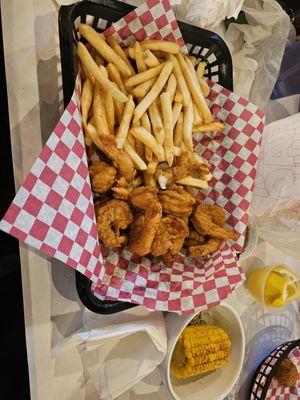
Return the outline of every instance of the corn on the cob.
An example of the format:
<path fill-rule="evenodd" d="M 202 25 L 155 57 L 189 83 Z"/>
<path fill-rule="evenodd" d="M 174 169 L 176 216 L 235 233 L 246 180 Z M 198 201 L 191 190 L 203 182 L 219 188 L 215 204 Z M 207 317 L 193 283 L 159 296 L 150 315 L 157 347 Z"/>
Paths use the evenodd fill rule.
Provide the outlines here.
<path fill-rule="evenodd" d="M 227 334 L 222 328 L 214 325 L 200 325 L 198 326 L 189 326 L 185 328 L 176 345 L 172 356 L 171 365 L 171 370 L 174 376 L 179 379 L 205 373 L 216 369 L 228 363 L 231 349 L 231 343 Z"/>

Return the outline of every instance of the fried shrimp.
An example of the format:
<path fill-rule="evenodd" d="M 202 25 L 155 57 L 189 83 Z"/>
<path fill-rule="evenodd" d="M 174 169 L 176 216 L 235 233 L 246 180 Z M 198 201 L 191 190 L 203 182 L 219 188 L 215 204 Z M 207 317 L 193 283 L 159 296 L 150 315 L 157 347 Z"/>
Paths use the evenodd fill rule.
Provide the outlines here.
<path fill-rule="evenodd" d="M 123 176 L 115 183 L 117 184 L 113 187 L 112 188 L 113 196 L 118 199 L 125 200 L 127 200 L 129 196 L 132 189 L 130 185 Z"/>
<path fill-rule="evenodd" d="M 168 263 L 174 261 L 179 252 L 183 245 L 185 238 L 189 235 L 189 230 L 187 220 L 173 215 L 169 215 L 162 218 L 158 226 L 151 248 L 151 253 L 156 256 L 162 256 L 164 262 Z"/>
<path fill-rule="evenodd" d="M 131 159 L 124 150 L 117 148 L 115 137 L 112 135 L 103 135 L 101 136 L 97 135 L 93 135 L 92 139 L 96 146 L 111 159 L 114 165 L 118 170 L 120 175 L 125 178 L 128 182 L 135 178 L 136 172 L 133 163 Z"/>
<path fill-rule="evenodd" d="M 187 152 L 183 152 L 178 158 L 174 166 L 170 168 L 157 168 L 155 173 L 155 177 L 159 184 L 161 189 L 165 189 L 171 186 L 176 182 L 181 180 L 189 176 L 195 178 L 204 180 L 209 174 L 209 167 L 199 156 L 195 154 L 191 154 Z"/>
<path fill-rule="evenodd" d="M 164 213 L 169 214 L 180 216 L 184 216 L 188 217 L 191 214 L 193 205 L 196 203 L 195 199 L 186 192 L 181 186 L 174 185 L 165 191 L 160 190 L 158 196 L 163 208 Z"/>
<path fill-rule="evenodd" d="M 223 241 L 220 239 L 209 237 L 207 241 L 200 244 L 196 245 L 189 246 L 188 251 L 188 256 L 192 258 L 202 257 L 207 255 L 213 253 L 218 250 Z"/>
<path fill-rule="evenodd" d="M 138 213 L 130 227 L 129 240 L 129 250 L 142 256 L 150 252 L 151 246 L 162 215 L 162 207 L 157 197 L 156 192 L 157 192 L 156 188 L 150 187 L 140 187 L 133 190 L 130 194 L 130 198 L 132 205 L 145 211 Z"/>
<path fill-rule="evenodd" d="M 205 242 L 205 236 L 202 234 L 201 234 L 193 228 L 190 227 L 188 237 L 187 237 L 185 242 L 188 247 L 191 246 L 197 246 L 202 243 Z"/>
<path fill-rule="evenodd" d="M 132 190 L 137 187 L 142 183 L 142 178 L 138 176 L 133 181 L 129 182 L 128 183 L 124 177 L 120 177 L 117 181 L 114 187 L 112 187 L 113 196 L 118 199 L 127 200 Z"/>
<path fill-rule="evenodd" d="M 104 162 L 100 161 L 95 161 L 89 168 L 90 178 L 91 176 L 92 189 L 97 193 L 103 194 L 107 192 L 113 185 L 116 177 L 116 169 L 112 166 Z"/>
<path fill-rule="evenodd" d="M 126 229 L 133 219 L 132 213 L 129 206 L 126 202 L 116 199 L 107 201 L 98 208 L 97 220 L 97 224 L 98 234 L 101 241 L 107 246 L 115 248 L 115 247 L 119 247 L 126 242 L 127 238 L 126 235 L 121 235 L 120 232 L 121 229 Z"/>
<path fill-rule="evenodd" d="M 218 239 L 236 239 L 237 235 L 235 231 L 231 229 L 224 228 L 217 223 L 217 220 L 219 223 L 221 215 L 219 211 L 215 213 L 209 205 L 200 204 L 194 209 L 191 220 L 193 224 L 197 230 L 203 232 L 208 235 Z"/>

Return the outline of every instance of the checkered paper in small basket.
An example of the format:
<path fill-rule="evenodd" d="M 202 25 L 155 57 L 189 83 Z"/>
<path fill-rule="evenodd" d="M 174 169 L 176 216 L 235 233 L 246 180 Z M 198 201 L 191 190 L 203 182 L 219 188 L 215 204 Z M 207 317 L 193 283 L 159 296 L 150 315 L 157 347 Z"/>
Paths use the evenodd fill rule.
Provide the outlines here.
<path fill-rule="evenodd" d="M 290 387 L 283 387 L 275 377 L 272 378 L 271 382 L 266 395 L 265 400 L 299 400 L 300 396 L 300 375 L 295 385 Z M 300 373 L 300 348 L 296 348 L 289 353 L 288 357 L 293 363 L 296 367 L 299 375 Z M 267 376 L 271 371 L 272 367 L 268 366 L 265 370 L 265 364 L 262 365 L 261 372 L 262 374 Z M 251 396 L 251 400 L 254 400 L 258 398 L 252 394 Z M 260 376 L 258 373 L 257 379 L 260 380 Z M 264 381 L 260 383 L 262 384 L 266 381 L 266 377 Z M 274 363 L 277 361 L 274 357 Z M 259 392 L 257 394 L 259 397 Z"/>
<path fill-rule="evenodd" d="M 248 212 L 251 200 L 263 126 L 263 113 L 252 104 L 217 84 L 211 83 L 210 103 L 215 117 L 225 121 L 225 132 L 212 135 L 207 134 L 196 137 L 196 147 L 212 165 L 213 178 L 208 191 L 204 195 L 206 203 L 216 202 L 225 209 L 229 225 L 239 233 L 239 239 L 230 247 L 227 243 L 209 259 L 190 260 L 182 253 L 176 262 L 166 267 L 158 260 L 134 255 L 126 250 L 115 251 L 104 247 L 98 242 L 96 223 L 79 107 L 80 81 L 78 76 L 72 99 L 17 194 L 1 223 L 0 228 L 28 244 L 61 261 L 84 274 L 95 283 L 95 295 L 101 299 L 126 301 L 141 304 L 152 310 L 162 310 L 180 313 L 190 313 L 219 304 L 221 300 L 227 297 L 243 279 L 243 273 L 234 251 L 242 249 L 249 216 Z M 113 34 L 124 43 L 148 38 L 175 40 L 183 46 L 183 40 L 172 10 L 168 1 L 150 0 L 116 23 L 104 33 L 108 36 Z"/>

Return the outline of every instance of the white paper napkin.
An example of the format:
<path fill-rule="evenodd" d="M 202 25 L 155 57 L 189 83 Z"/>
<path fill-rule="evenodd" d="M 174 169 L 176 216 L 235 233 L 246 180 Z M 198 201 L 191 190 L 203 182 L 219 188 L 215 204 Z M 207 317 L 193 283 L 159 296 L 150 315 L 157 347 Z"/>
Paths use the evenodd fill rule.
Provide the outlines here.
<path fill-rule="evenodd" d="M 117 314 L 102 316 L 88 312 L 87 311 L 82 326 L 72 334 L 56 345 L 52 350 L 54 356 L 59 352 L 76 347 L 81 357 L 83 368 L 82 384 L 86 385 L 92 383 L 99 393 L 101 400 L 114 399 L 130 388 L 154 370 L 164 357 L 167 347 L 167 339 L 163 314 L 159 312 L 153 313 L 141 307 L 137 307 Z"/>

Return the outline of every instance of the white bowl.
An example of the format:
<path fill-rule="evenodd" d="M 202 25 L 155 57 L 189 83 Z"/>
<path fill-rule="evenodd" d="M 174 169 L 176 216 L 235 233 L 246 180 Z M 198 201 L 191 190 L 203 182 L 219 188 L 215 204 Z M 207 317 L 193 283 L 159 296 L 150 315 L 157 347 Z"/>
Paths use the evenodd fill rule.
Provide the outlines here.
<path fill-rule="evenodd" d="M 230 360 L 228 364 L 210 373 L 182 380 L 179 380 L 171 376 L 170 369 L 171 358 L 176 343 L 184 329 L 188 324 L 198 313 L 190 315 L 182 316 L 170 313 L 165 317 L 168 337 L 168 349 L 165 357 L 161 365 L 161 370 L 164 382 L 168 388 L 172 396 L 177 400 L 222 400 L 230 393 L 239 376 L 243 363 L 245 347 L 245 340 L 243 327 L 240 318 L 231 306 L 224 303 L 208 311 L 214 318 L 217 325 L 223 328 L 227 333 L 232 344 Z"/>

